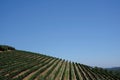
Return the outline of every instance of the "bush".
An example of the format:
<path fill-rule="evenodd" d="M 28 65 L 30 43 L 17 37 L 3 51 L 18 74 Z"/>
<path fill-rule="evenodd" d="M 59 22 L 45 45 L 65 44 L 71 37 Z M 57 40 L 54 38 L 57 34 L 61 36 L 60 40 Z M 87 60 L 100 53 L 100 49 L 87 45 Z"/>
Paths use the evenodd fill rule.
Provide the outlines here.
<path fill-rule="evenodd" d="M 7 45 L 0 45 L 0 51 L 6 51 L 11 50 L 15 50 L 15 48 Z"/>

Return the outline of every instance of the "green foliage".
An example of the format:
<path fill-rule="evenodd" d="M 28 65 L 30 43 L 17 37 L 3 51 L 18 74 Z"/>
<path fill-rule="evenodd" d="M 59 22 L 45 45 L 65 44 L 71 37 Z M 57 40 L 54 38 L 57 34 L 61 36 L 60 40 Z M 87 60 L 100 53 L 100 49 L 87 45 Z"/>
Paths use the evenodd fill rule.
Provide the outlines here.
<path fill-rule="evenodd" d="M 92 70 L 95 72 L 105 76 L 108 76 L 109 78 L 113 78 L 117 80 L 118 79 L 120 79 L 119 71 L 118 74 L 116 71 L 112 71 L 105 69 L 97 67 L 94 67 Z"/>
<path fill-rule="evenodd" d="M 0 45 L 0 51 L 6 51 L 11 50 L 15 50 L 15 48 L 7 45 Z"/>
<path fill-rule="evenodd" d="M 54 80 L 58 78 L 62 79 L 69 78 L 69 80 L 73 80 L 75 77 L 78 80 L 111 80 L 120 80 L 120 72 L 112 71 L 110 71 L 100 68 L 97 67 L 93 68 L 92 67 L 81 64 L 76 63 L 67 61 L 57 58 L 45 55 L 33 53 L 31 52 L 15 50 L 7 51 L 8 50 L 9 50 L 8 46 L 6 47 L 1 46 L 3 50 L 3 48 L 5 49 L 1 52 L 0 53 L 0 80 L 22 80 L 28 76 L 32 73 L 34 73 L 29 78 L 29 80 L 34 80 L 36 77 L 41 80 Z M 54 75 L 53 74 L 52 78 L 49 76 L 53 71 Z M 58 66 L 57 70 L 53 70 L 57 67 Z M 61 62 L 62 62 L 59 66 L 57 65 Z M 43 74 L 44 72 L 44 76 Z"/>

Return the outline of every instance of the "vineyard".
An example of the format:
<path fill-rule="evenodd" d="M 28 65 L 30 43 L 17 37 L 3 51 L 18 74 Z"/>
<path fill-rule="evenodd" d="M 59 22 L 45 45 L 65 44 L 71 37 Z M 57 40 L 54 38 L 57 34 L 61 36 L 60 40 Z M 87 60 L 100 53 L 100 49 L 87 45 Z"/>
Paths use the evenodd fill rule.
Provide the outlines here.
<path fill-rule="evenodd" d="M 69 61 L 63 60 L 58 58 L 45 55 L 41 54 L 34 53 L 25 51 L 17 50 L 12 50 L 10 51 L 1 51 L 0 54 L 0 80 L 120 80 L 119 76 L 112 74 L 112 72 L 105 70 L 104 69 L 95 67 L 95 68 L 85 65 Z"/>

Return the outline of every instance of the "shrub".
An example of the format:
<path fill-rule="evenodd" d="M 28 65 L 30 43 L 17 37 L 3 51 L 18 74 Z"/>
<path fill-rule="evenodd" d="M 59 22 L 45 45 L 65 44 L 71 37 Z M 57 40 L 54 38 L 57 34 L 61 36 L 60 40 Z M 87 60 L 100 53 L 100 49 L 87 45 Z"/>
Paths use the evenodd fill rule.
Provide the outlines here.
<path fill-rule="evenodd" d="M 15 50 L 15 48 L 7 45 L 0 45 L 0 51 L 6 51 L 11 50 Z"/>

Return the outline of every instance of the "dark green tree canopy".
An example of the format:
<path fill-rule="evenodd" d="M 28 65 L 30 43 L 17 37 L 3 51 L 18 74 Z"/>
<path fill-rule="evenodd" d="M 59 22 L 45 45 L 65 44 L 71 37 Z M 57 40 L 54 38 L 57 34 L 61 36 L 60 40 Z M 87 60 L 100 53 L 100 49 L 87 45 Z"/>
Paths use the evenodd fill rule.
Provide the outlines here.
<path fill-rule="evenodd" d="M 15 50 L 15 48 L 7 45 L 0 45 L 0 51 L 6 51 L 11 50 Z"/>

